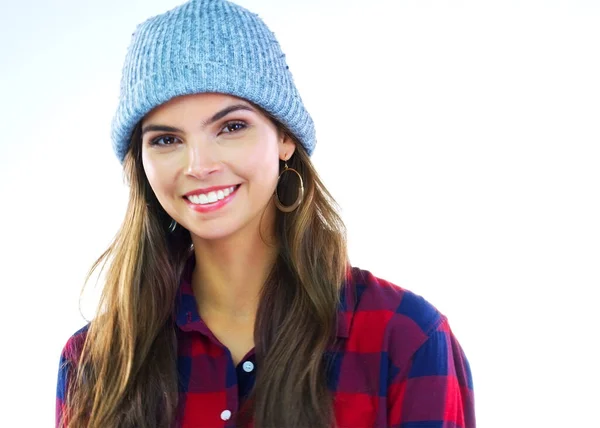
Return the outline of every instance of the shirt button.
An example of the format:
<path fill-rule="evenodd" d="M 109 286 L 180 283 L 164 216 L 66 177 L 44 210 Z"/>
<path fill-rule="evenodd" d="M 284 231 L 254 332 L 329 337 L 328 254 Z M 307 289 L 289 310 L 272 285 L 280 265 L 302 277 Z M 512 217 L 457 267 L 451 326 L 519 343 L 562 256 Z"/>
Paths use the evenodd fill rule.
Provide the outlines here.
<path fill-rule="evenodd" d="M 221 419 L 224 421 L 226 421 L 230 419 L 231 415 L 231 411 L 229 410 L 224 410 L 221 414 Z"/>
<path fill-rule="evenodd" d="M 246 372 L 250 372 L 254 369 L 254 365 L 252 362 L 248 361 L 246 361 L 243 365 L 243 370 Z"/>

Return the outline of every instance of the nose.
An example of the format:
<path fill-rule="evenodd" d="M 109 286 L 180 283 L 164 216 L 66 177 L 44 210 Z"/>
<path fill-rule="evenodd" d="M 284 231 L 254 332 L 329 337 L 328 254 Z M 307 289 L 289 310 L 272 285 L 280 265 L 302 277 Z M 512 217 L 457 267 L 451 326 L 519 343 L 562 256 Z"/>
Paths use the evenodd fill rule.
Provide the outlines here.
<path fill-rule="evenodd" d="M 204 179 L 222 169 L 222 164 L 220 160 L 216 149 L 209 143 L 204 143 L 200 144 L 190 144 L 187 151 L 186 170 L 187 175 L 200 179 Z"/>

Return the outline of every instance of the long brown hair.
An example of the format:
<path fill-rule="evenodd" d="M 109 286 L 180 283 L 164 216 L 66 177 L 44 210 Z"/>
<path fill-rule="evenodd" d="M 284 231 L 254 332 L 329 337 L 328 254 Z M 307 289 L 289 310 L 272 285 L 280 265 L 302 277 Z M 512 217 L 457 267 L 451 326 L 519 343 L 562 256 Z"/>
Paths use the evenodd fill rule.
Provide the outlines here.
<path fill-rule="evenodd" d="M 171 219 L 161 207 L 146 178 L 141 159 L 141 136 L 138 124 L 133 134 L 130 149 L 124 160 L 124 173 L 130 187 L 130 197 L 125 219 L 113 242 L 90 268 L 86 284 L 97 267 L 107 268 L 97 315 L 90 323 L 80 358 L 70 377 L 67 399 L 67 419 L 69 428 L 142 427 L 171 427 L 176 416 L 178 401 L 177 344 L 172 316 L 180 277 L 186 261 L 194 252 L 189 232 L 180 226 L 170 233 L 168 227 Z M 305 150 L 288 130 L 260 108 L 282 132 L 295 139 L 297 148 L 287 165 L 300 173 L 304 182 L 305 192 L 302 204 L 290 214 L 277 211 L 276 228 L 280 246 L 279 256 L 263 288 L 255 326 L 255 351 L 259 368 L 254 388 L 247 402 L 249 406 L 237 423 L 245 425 L 251 417 L 256 427 L 331 427 L 334 422 L 332 398 L 327 388 L 325 352 L 335 338 L 336 314 L 340 289 L 348 266 L 345 227 L 339 216 L 335 202 L 319 178 Z M 283 175 L 278 188 L 279 195 L 287 204 L 295 200 L 298 184 L 290 172 Z"/>

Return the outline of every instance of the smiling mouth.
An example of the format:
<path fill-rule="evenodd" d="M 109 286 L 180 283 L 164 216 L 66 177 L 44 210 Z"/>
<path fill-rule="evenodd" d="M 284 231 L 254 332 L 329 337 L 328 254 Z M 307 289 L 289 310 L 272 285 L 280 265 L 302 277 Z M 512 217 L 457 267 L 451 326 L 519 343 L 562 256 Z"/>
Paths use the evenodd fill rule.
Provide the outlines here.
<path fill-rule="evenodd" d="M 195 205 L 208 205 L 216 203 L 226 198 L 237 191 L 241 184 L 240 184 L 216 191 L 212 191 L 205 194 L 201 194 L 186 196 L 184 196 L 189 202 Z"/>

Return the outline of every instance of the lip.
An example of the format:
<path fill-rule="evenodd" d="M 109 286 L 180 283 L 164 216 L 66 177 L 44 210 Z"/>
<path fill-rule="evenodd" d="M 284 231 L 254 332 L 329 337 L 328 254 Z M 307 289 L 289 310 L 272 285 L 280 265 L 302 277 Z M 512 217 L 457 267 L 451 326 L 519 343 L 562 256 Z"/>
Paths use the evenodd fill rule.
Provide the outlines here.
<path fill-rule="evenodd" d="M 204 194 L 206 194 L 212 191 L 225 190 L 223 189 L 229 188 L 233 186 L 239 186 L 239 184 L 240 183 L 232 185 L 216 186 L 199 189 L 194 190 L 185 194 L 184 193 L 184 197 L 195 195 Z"/>
<path fill-rule="evenodd" d="M 215 202 L 201 205 L 202 204 L 194 204 L 186 197 L 183 198 L 190 208 L 195 211 L 201 213 L 208 213 L 216 211 L 224 207 L 236 196 L 237 192 L 241 186 L 241 184 L 235 186 L 235 190 L 229 195 L 223 199 Z M 213 191 L 230 187 L 232 186 L 227 186 L 223 187 L 213 187 L 206 189 L 202 189 L 202 191 L 194 191 L 187 194 L 191 195 Z"/>

